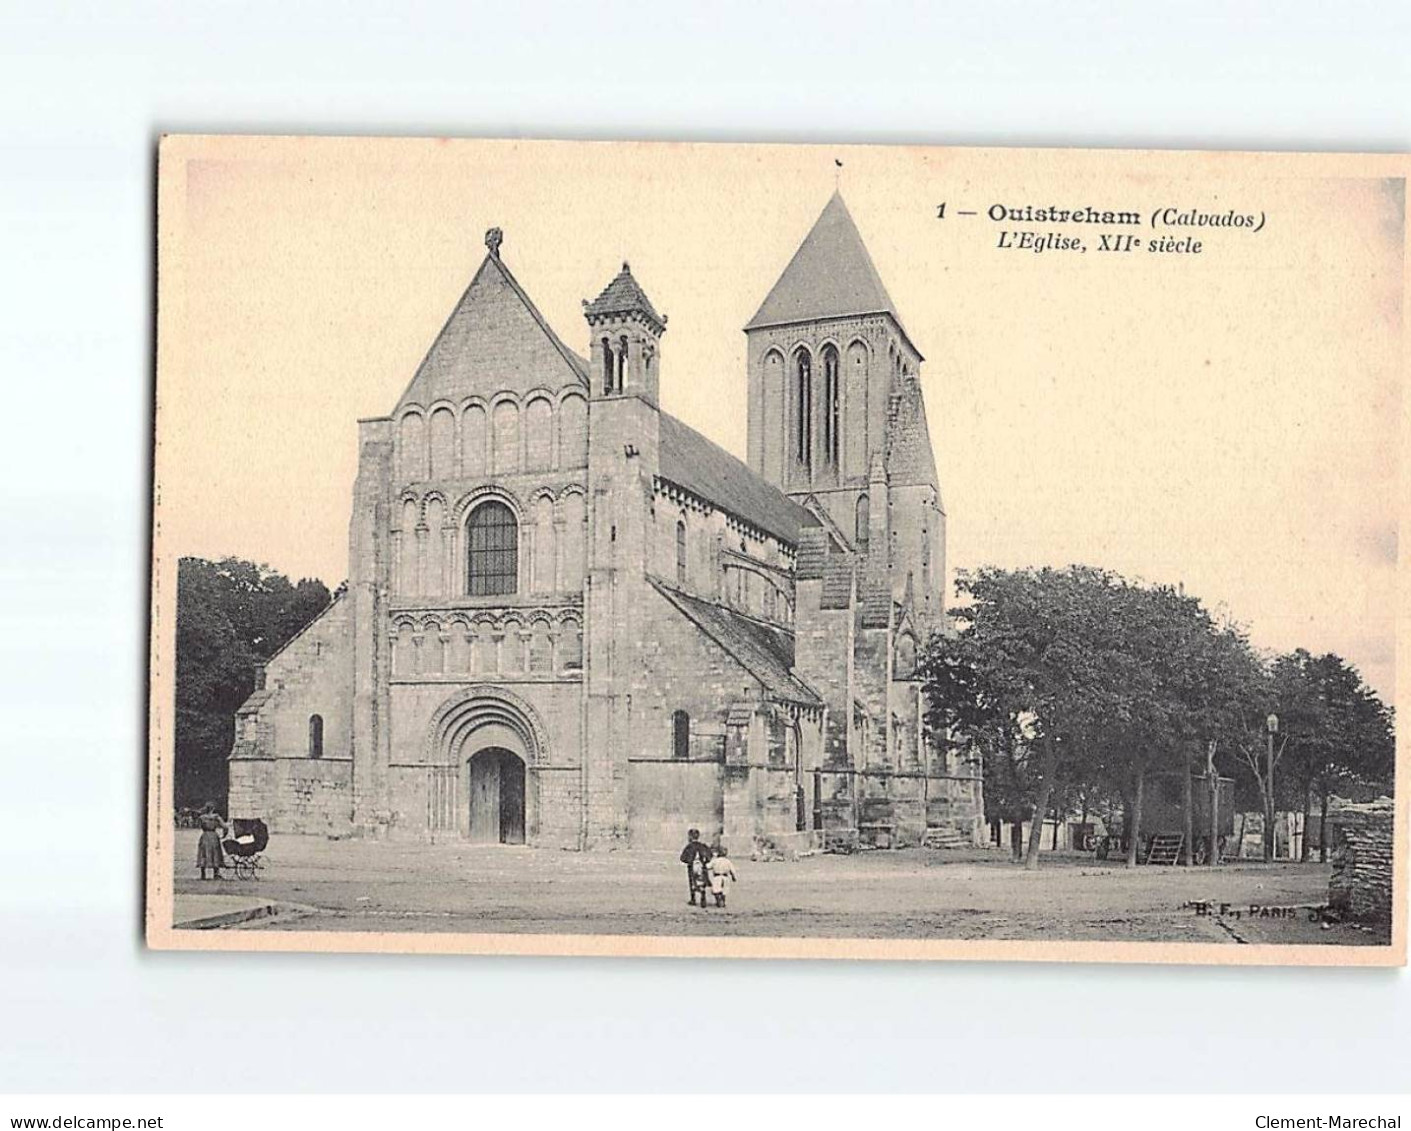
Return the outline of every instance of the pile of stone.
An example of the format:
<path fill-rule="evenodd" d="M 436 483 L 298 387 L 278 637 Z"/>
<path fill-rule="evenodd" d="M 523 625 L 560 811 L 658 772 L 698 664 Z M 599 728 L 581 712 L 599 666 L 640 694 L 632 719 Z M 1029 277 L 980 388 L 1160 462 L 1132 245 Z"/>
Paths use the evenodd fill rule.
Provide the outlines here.
<path fill-rule="evenodd" d="M 1385 797 L 1369 803 L 1340 805 L 1329 814 L 1334 865 L 1329 885 L 1329 907 L 1359 921 L 1389 923 L 1392 917 L 1394 801 Z"/>

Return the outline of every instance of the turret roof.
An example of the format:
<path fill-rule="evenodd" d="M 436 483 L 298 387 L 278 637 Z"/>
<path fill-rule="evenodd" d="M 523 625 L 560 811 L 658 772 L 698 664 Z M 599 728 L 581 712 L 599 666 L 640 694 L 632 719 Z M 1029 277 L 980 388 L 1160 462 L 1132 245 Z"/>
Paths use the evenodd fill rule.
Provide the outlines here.
<path fill-rule="evenodd" d="M 664 317 L 658 314 L 631 272 L 629 264 L 624 261 L 621 270 L 595 300 L 585 306 L 585 315 L 590 318 L 616 314 L 637 313 L 644 314 L 660 328 L 664 328 L 666 321 Z"/>

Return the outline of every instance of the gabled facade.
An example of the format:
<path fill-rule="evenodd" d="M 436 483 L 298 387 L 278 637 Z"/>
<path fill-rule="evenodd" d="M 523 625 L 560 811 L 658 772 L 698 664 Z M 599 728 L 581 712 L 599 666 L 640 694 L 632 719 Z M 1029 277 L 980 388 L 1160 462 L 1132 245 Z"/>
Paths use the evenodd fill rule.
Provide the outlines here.
<path fill-rule="evenodd" d="M 585 309 L 587 357 L 578 355 L 550 328 L 501 257 L 502 233 L 487 232 L 487 256 L 390 415 L 360 422 L 347 590 L 265 669 L 261 688 L 241 710 L 231 760 L 231 813 L 265 817 L 276 830 L 577 846 L 674 846 L 691 825 L 735 841 L 814 844 L 826 835 L 920 837 L 935 793 L 970 797 L 978 821 L 978 782 L 938 771 L 921 740 L 914 651 L 938 625 L 945 531 L 915 367 L 920 363 L 839 196 L 834 199 L 750 326 L 749 467 L 658 407 L 667 317 L 657 312 L 627 265 Z M 822 396 L 831 407 L 826 423 L 800 400 Z M 968 834 L 971 818 L 958 804 L 950 824 Z M 831 261 L 842 274 L 809 286 Z M 793 365 L 808 351 L 807 381 Z"/>

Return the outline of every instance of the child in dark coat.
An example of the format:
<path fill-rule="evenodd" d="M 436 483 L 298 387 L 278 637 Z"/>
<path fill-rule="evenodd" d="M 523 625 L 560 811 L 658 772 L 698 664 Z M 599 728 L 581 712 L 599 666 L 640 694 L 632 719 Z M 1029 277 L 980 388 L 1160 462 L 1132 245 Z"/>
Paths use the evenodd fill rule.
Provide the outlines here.
<path fill-rule="evenodd" d="M 710 848 L 700 840 L 700 833 L 698 829 L 689 829 L 688 834 L 688 842 L 680 856 L 680 861 L 686 865 L 688 880 L 689 904 L 696 907 L 698 893 L 700 898 L 699 905 L 703 910 L 707 905 L 707 892 L 708 881 L 707 868 L 712 856 Z"/>

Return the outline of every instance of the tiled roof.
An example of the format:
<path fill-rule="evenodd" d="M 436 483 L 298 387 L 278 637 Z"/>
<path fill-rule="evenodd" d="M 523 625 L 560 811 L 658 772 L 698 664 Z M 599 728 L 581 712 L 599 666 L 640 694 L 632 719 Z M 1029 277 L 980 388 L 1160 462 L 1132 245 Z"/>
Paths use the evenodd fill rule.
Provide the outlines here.
<path fill-rule="evenodd" d="M 823 574 L 823 583 L 819 607 L 827 609 L 846 609 L 851 603 L 853 588 L 853 555 L 845 552 L 838 552 L 828 558 Z"/>
<path fill-rule="evenodd" d="M 900 316 L 877 271 L 841 195 L 836 191 L 746 329 L 866 314 L 888 313 L 902 327 Z"/>
<path fill-rule="evenodd" d="M 811 705 L 822 705 L 819 696 L 792 673 L 795 653 L 793 636 L 786 631 L 752 619 L 724 606 L 685 594 L 653 579 L 652 584 L 675 607 L 757 679 L 771 698 Z"/>
<path fill-rule="evenodd" d="M 822 579 L 828 558 L 829 546 L 828 532 L 821 526 L 801 530 L 795 561 L 795 581 Z"/>
<path fill-rule="evenodd" d="M 237 714 L 245 714 L 255 712 L 267 702 L 273 695 L 273 690 L 262 688 L 252 692 L 237 710 Z"/>
<path fill-rule="evenodd" d="M 893 604 L 889 586 L 884 578 L 880 580 L 869 578 L 862 601 L 862 612 L 861 621 L 864 628 L 884 628 L 889 626 Z"/>
<path fill-rule="evenodd" d="M 801 528 L 818 525 L 816 518 L 754 472 L 748 466 L 689 426 L 664 412 L 660 416 L 659 473 L 661 477 L 793 546 L 798 545 Z"/>
<path fill-rule="evenodd" d="M 585 314 L 590 317 L 629 313 L 640 313 L 646 315 L 659 327 L 664 327 L 665 319 L 658 314 L 631 273 L 629 264 L 625 261 L 619 273 L 596 299 L 585 307 Z"/>

